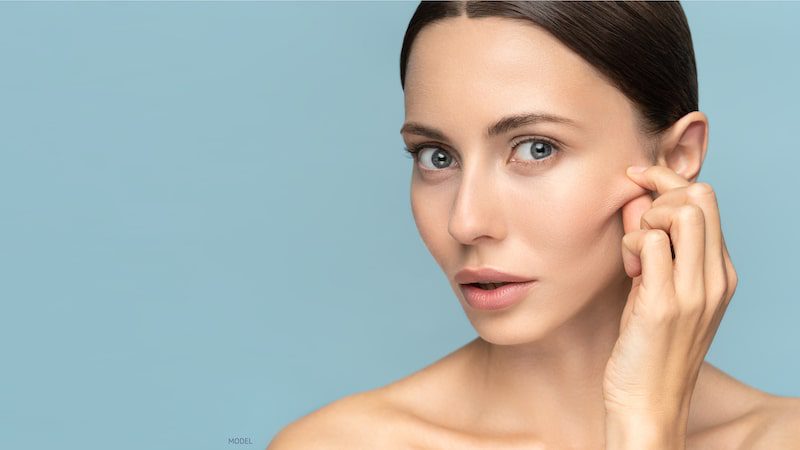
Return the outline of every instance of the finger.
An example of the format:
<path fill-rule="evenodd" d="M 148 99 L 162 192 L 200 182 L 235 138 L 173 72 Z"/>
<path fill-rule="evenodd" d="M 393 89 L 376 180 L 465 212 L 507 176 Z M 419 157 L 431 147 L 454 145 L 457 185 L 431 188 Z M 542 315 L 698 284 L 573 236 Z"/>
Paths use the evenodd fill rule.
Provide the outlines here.
<path fill-rule="evenodd" d="M 643 172 L 638 173 L 632 172 L 630 167 L 626 172 L 631 179 L 644 188 L 657 193 L 662 194 L 673 189 L 688 186 L 690 182 L 670 168 L 665 166 L 655 165 L 647 167 Z"/>
<path fill-rule="evenodd" d="M 642 229 L 660 229 L 665 231 L 670 238 L 675 255 L 673 281 L 678 297 L 686 307 L 695 306 L 705 310 L 706 295 L 705 286 L 705 225 L 704 212 L 698 205 L 691 203 L 676 205 L 662 205 L 651 208 L 642 217 Z"/>
<path fill-rule="evenodd" d="M 739 278 L 732 263 L 725 241 L 724 234 L 722 237 L 722 246 L 723 256 L 725 263 L 725 278 L 727 283 L 727 287 L 723 301 L 722 309 L 723 314 L 734 294 L 737 287 Z"/>
<path fill-rule="evenodd" d="M 706 238 L 705 247 L 706 259 L 704 265 L 707 292 L 709 301 L 714 301 L 718 298 L 721 291 L 727 292 L 726 286 L 721 286 L 719 280 L 726 280 L 725 285 L 730 284 L 728 280 L 731 276 L 728 272 L 732 265 L 724 245 L 720 223 L 720 217 L 715 193 L 708 183 L 691 183 L 668 167 L 662 166 L 651 166 L 641 173 L 632 173 L 628 170 L 629 177 L 645 188 L 652 189 L 671 198 L 662 200 L 661 195 L 653 201 L 654 205 L 675 201 L 679 203 L 695 203 L 703 210 L 706 221 L 705 230 Z"/>
<path fill-rule="evenodd" d="M 666 293 L 670 294 L 674 292 L 673 277 L 673 265 L 669 245 L 669 237 L 665 231 L 658 229 L 650 229 L 633 231 L 624 235 L 622 241 L 622 247 L 623 261 L 626 271 L 632 278 L 641 275 L 641 288 L 645 291 L 653 293 Z M 659 296 L 660 301 L 665 299 Z"/>
<path fill-rule="evenodd" d="M 697 204 L 703 211 L 705 222 L 705 258 L 704 269 L 706 284 L 706 293 L 709 302 L 718 301 L 727 297 L 731 277 L 728 273 L 731 267 L 730 259 L 725 248 L 724 237 L 722 232 L 720 214 L 716 195 L 710 184 L 703 182 L 697 182 L 681 188 L 674 189 L 665 193 L 653 202 L 653 207 L 664 205 Z"/>
<path fill-rule="evenodd" d="M 676 188 L 662 194 L 658 198 L 653 201 L 653 206 L 657 206 L 665 204 L 678 205 L 687 203 L 689 201 L 686 189 L 692 184 Z"/>
<path fill-rule="evenodd" d="M 706 285 L 708 300 L 715 307 L 725 296 L 727 290 L 726 269 L 726 258 L 723 251 L 724 246 L 718 204 L 714 190 L 708 183 L 701 182 L 693 184 L 686 189 L 687 201 L 696 204 L 702 209 L 706 223 L 705 250 L 706 254 L 704 268 L 707 280 Z"/>
<path fill-rule="evenodd" d="M 641 228 L 641 218 L 644 212 L 650 209 L 653 203 L 653 200 L 650 193 L 648 192 L 643 195 L 638 196 L 622 206 L 622 217 L 624 234 L 625 233 L 642 229 Z"/>

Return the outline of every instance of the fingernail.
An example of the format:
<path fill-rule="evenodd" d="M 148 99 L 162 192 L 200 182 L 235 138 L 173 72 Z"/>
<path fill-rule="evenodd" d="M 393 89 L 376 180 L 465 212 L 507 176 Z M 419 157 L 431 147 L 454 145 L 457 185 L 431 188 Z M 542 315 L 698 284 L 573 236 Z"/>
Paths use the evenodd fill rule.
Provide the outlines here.
<path fill-rule="evenodd" d="M 628 170 L 630 174 L 631 173 L 640 173 L 646 170 L 648 168 L 644 166 L 629 166 Z"/>

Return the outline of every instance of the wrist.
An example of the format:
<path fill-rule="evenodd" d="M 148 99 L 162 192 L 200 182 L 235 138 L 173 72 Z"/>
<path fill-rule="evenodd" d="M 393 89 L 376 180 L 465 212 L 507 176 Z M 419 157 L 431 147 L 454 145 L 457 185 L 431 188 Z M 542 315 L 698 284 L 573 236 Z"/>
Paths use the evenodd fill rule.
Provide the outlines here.
<path fill-rule="evenodd" d="M 609 413 L 606 417 L 606 450 L 685 450 L 686 425 L 684 420 L 667 420 L 649 415 L 626 413 Z"/>

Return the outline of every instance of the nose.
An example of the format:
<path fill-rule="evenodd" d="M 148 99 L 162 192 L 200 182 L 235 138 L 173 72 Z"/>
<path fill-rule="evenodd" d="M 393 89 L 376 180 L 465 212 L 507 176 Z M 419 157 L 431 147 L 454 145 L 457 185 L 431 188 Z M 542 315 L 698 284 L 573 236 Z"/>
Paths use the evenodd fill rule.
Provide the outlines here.
<path fill-rule="evenodd" d="M 464 245 L 474 245 L 480 241 L 487 239 L 500 240 L 504 238 L 505 232 L 504 218 L 502 212 L 502 204 L 499 200 L 498 188 L 495 177 L 488 168 L 475 166 L 462 170 L 461 183 L 452 207 L 448 225 L 448 230 L 452 237 Z"/>

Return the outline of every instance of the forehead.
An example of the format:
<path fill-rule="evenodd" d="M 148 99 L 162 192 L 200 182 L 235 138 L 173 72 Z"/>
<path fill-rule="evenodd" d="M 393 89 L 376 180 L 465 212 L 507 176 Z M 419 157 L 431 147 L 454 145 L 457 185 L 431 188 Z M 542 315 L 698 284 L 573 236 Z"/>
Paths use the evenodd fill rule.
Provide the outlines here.
<path fill-rule="evenodd" d="M 627 98 L 588 63 L 546 31 L 528 21 L 494 17 L 472 19 L 461 16 L 428 25 L 422 29 L 414 42 L 407 66 L 404 94 L 407 121 L 435 122 L 441 126 L 472 125 L 482 127 L 501 116 L 524 111 L 541 111 L 570 118 L 584 126 L 604 127 L 611 117 L 631 117 L 631 105 Z"/>

